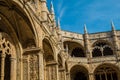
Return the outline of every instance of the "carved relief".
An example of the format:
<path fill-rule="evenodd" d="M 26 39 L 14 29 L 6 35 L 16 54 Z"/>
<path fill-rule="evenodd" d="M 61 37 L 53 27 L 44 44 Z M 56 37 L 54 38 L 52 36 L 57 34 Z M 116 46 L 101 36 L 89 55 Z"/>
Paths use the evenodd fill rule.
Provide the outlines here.
<path fill-rule="evenodd" d="M 44 80 L 57 80 L 57 74 L 56 76 L 57 72 L 56 65 L 50 65 L 46 66 L 46 72 L 45 70 L 46 74 L 46 79 Z"/>
<path fill-rule="evenodd" d="M 15 51 L 11 43 L 10 42 L 9 37 L 6 36 L 9 36 L 5 33 L 0 33 L 0 49 L 6 51 L 4 53 L 8 54 L 9 56 L 12 52 L 13 54 L 13 51 Z"/>
<path fill-rule="evenodd" d="M 11 77 L 11 79 L 14 78 L 10 75 L 12 75 L 11 70 L 13 71 L 15 70 L 11 68 L 12 64 L 13 61 L 10 59 L 14 57 L 14 53 L 15 51 L 11 38 L 9 37 L 10 36 L 5 33 L 0 33 L 0 80 L 10 80 Z"/>
<path fill-rule="evenodd" d="M 25 55 L 23 57 L 23 80 L 28 80 L 28 57 L 29 56 Z"/>
<path fill-rule="evenodd" d="M 59 80 L 65 80 L 65 76 L 64 71 L 59 71 Z"/>
<path fill-rule="evenodd" d="M 30 74 L 30 80 L 38 80 L 38 57 L 35 55 L 30 55 L 29 62 Z"/>
<path fill-rule="evenodd" d="M 24 76 L 23 80 L 38 80 L 38 74 L 39 74 L 38 70 L 39 72 L 38 67 L 38 56 L 33 54 L 29 54 L 31 55 L 24 55 L 23 60 L 23 78 Z"/>

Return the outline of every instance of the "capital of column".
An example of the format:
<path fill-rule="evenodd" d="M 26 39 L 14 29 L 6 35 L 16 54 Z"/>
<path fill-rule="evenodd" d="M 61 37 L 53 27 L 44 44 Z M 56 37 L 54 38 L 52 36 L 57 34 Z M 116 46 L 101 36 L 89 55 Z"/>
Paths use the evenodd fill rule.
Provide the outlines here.
<path fill-rule="evenodd" d="M 89 79 L 91 80 L 95 80 L 94 77 L 94 73 L 89 73 Z"/>
<path fill-rule="evenodd" d="M 37 54 L 39 57 L 40 54 L 44 54 L 44 50 L 41 49 Z"/>

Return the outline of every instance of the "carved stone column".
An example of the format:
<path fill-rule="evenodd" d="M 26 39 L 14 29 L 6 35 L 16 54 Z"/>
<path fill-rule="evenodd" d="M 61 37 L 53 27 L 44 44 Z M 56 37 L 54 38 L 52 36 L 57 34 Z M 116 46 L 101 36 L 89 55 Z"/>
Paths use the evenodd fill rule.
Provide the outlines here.
<path fill-rule="evenodd" d="M 89 80 L 95 80 L 94 75 L 93 73 L 89 73 Z"/>
<path fill-rule="evenodd" d="M 52 80 L 59 80 L 58 73 L 58 64 L 55 62 L 49 62 L 51 63 L 47 63 L 46 68 L 47 66 L 48 75 L 46 76 L 50 77 L 47 79 Z"/>
<path fill-rule="evenodd" d="M 59 80 L 66 80 L 66 74 L 65 69 L 61 68 L 63 69 L 59 69 Z"/>
<path fill-rule="evenodd" d="M 41 51 L 38 53 L 39 65 L 39 80 L 44 80 L 44 66 L 43 55 L 43 51 Z"/>
<path fill-rule="evenodd" d="M 11 67 L 10 76 L 10 80 L 16 80 L 16 58 L 12 58 L 11 56 L 10 61 L 11 59 Z"/>
<path fill-rule="evenodd" d="M 59 77 L 58 70 L 59 72 L 58 68 L 58 64 L 54 65 L 56 66 L 56 80 L 59 80 Z"/>
<path fill-rule="evenodd" d="M 70 80 L 70 73 L 68 71 L 66 74 L 66 80 Z"/>
<path fill-rule="evenodd" d="M 0 78 L 1 76 L 0 80 L 4 80 L 4 72 L 5 64 L 5 60 L 6 54 L 1 54 L 1 73 Z"/>

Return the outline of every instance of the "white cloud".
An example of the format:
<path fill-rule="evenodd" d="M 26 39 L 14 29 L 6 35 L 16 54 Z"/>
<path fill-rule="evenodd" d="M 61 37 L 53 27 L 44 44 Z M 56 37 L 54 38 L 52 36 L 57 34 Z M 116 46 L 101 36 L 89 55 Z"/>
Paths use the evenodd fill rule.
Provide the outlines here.
<path fill-rule="evenodd" d="M 60 20 L 62 18 L 67 8 L 68 7 L 63 7 L 60 11 L 59 16 Z"/>
<path fill-rule="evenodd" d="M 59 18 L 60 20 L 62 18 L 65 12 L 67 7 L 62 5 L 65 5 L 63 4 L 63 0 L 59 0 L 61 1 L 58 1 L 57 8 L 56 10 Z"/>

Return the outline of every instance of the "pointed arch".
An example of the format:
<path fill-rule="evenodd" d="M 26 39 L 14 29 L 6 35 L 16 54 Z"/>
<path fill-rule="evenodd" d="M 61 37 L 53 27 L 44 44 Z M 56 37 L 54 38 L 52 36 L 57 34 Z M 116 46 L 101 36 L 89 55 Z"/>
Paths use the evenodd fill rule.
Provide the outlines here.
<path fill-rule="evenodd" d="M 112 47 L 113 46 L 111 42 L 107 40 L 99 40 L 95 41 L 92 45 L 92 47 L 101 45 L 98 43 L 102 43 L 102 45 L 108 44 L 109 45 Z"/>
<path fill-rule="evenodd" d="M 70 74 L 71 80 L 88 80 L 89 79 L 88 75 L 88 71 L 84 66 L 80 65 L 77 65 L 73 66 L 70 70 Z"/>
<path fill-rule="evenodd" d="M 98 65 L 96 69 L 94 71 L 95 80 L 101 80 L 99 79 L 106 80 L 119 80 L 120 74 L 119 76 L 120 73 L 119 68 L 116 66 L 112 64 L 108 63 L 105 63 Z"/>
<path fill-rule="evenodd" d="M 23 7 L 23 4 L 20 2 L 19 1 L 15 2 L 17 0 L 13 1 L 9 1 L 1 0 L 0 2 L 1 6 L 0 4 L 0 10 L 1 8 L 0 14 L 4 16 L 12 26 L 13 30 L 14 28 L 15 33 L 17 36 L 17 37 L 21 43 L 23 45 L 21 46 L 25 48 L 31 44 L 35 46 L 36 46 L 37 39 L 38 40 L 39 40 L 37 36 L 37 33 L 36 28 L 34 24 L 34 22 L 29 11 L 26 7 Z M 26 45 L 24 44 L 27 43 Z"/>
<path fill-rule="evenodd" d="M 73 57 L 86 57 L 85 50 L 83 46 L 81 46 L 83 45 L 79 43 L 74 41 L 65 41 L 64 44 L 64 48 L 67 49 L 68 49 L 68 54 L 72 56 Z M 66 45 L 67 45 L 67 46 L 66 47 Z"/>
<path fill-rule="evenodd" d="M 55 58 L 55 51 L 53 46 L 50 40 L 46 37 L 43 39 L 43 47 L 45 60 L 49 61 L 53 61 Z"/>
<path fill-rule="evenodd" d="M 93 50 L 92 51 L 92 55 L 93 57 L 106 56 L 115 55 L 114 53 L 113 55 L 114 51 L 112 45 L 109 41 L 101 40 L 94 42 L 92 46 Z"/>

